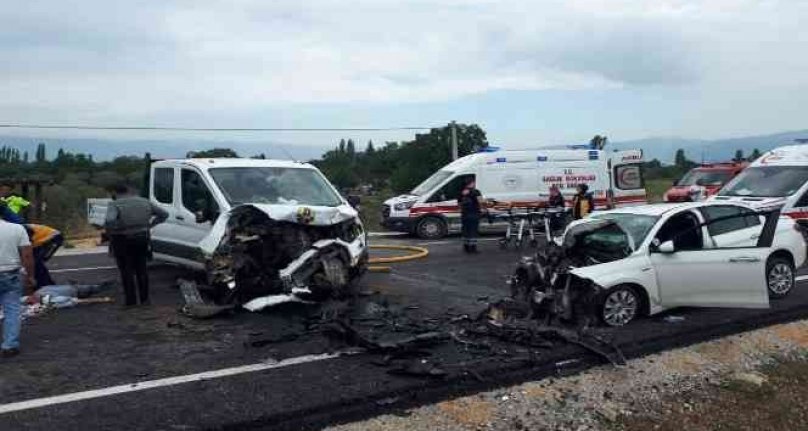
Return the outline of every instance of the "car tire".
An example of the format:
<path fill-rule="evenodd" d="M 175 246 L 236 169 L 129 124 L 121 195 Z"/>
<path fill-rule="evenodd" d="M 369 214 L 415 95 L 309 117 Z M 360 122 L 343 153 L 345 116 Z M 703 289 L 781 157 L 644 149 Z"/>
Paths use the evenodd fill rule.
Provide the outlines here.
<path fill-rule="evenodd" d="M 448 232 L 448 227 L 443 219 L 435 217 L 426 217 L 419 221 L 416 227 L 416 234 L 419 238 L 426 239 L 439 239 L 445 236 Z"/>
<path fill-rule="evenodd" d="M 621 285 L 612 288 L 603 293 L 597 307 L 599 319 L 605 326 L 616 327 L 624 326 L 634 320 L 641 314 L 642 306 L 642 298 L 635 288 L 627 285 Z"/>
<path fill-rule="evenodd" d="M 769 259 L 766 266 L 766 278 L 768 294 L 770 298 L 777 299 L 785 297 L 793 288 L 795 284 L 795 268 L 793 263 L 789 258 L 778 256 Z"/>

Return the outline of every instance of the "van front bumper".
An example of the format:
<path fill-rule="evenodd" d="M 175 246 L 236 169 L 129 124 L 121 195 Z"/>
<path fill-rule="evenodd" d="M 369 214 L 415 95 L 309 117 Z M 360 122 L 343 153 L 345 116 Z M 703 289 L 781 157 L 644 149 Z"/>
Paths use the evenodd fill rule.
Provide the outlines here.
<path fill-rule="evenodd" d="M 414 221 L 408 217 L 387 217 L 382 219 L 381 225 L 387 229 L 394 231 L 407 232 L 409 233 L 413 231 L 414 227 Z"/>

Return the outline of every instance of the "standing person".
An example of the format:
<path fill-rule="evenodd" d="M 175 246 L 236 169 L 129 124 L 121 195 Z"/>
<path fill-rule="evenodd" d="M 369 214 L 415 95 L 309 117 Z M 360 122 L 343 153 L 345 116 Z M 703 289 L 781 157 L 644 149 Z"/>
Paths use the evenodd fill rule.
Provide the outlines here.
<path fill-rule="evenodd" d="M 585 184 L 580 184 L 577 188 L 577 192 L 573 199 L 572 213 L 574 221 L 584 218 L 590 214 L 594 208 L 593 196 L 588 191 L 588 186 Z"/>
<path fill-rule="evenodd" d="M 550 230 L 554 232 L 560 230 L 564 224 L 564 219 L 566 215 L 564 211 L 565 205 L 565 200 L 559 189 L 555 184 L 550 187 L 550 197 L 549 195 L 547 206 L 550 211 L 547 213 L 550 223 Z"/>
<path fill-rule="evenodd" d="M 461 227 L 464 251 L 468 253 L 477 253 L 477 238 L 479 234 L 479 226 L 481 214 L 484 207 L 483 199 L 480 191 L 476 189 L 476 181 L 472 176 L 467 182 L 458 199 L 458 203 L 461 210 Z"/>
<path fill-rule="evenodd" d="M 45 225 L 33 224 L 27 224 L 25 227 L 28 233 L 33 249 L 35 265 L 35 279 L 38 286 L 46 286 L 55 284 L 49 273 L 46 263 L 63 244 L 64 238 L 60 231 Z"/>
<path fill-rule="evenodd" d="M 550 194 L 548 201 L 548 208 L 565 208 L 565 203 L 564 198 L 559 189 L 557 185 L 552 185 L 549 190 Z"/>
<path fill-rule="evenodd" d="M 115 258 L 120 273 L 125 295 L 125 304 L 129 306 L 136 305 L 138 296 L 142 305 L 149 305 L 149 285 L 147 269 L 147 262 L 149 254 L 150 229 L 154 226 L 165 221 L 168 217 L 168 213 L 145 198 L 134 195 L 124 184 L 114 188 L 117 198 L 109 203 L 105 222 L 105 228 L 110 240 L 110 248 Z M 137 283 L 137 294 L 135 287 Z"/>
<path fill-rule="evenodd" d="M 33 290 L 34 284 L 32 277 L 34 273 L 33 253 L 27 233 L 23 226 L 0 220 L 0 303 L 4 312 L 2 345 L 0 347 L 0 357 L 11 357 L 19 354 L 19 339 L 21 319 L 21 298 L 23 291 L 20 268 L 25 268 L 25 283 L 29 290 Z"/>

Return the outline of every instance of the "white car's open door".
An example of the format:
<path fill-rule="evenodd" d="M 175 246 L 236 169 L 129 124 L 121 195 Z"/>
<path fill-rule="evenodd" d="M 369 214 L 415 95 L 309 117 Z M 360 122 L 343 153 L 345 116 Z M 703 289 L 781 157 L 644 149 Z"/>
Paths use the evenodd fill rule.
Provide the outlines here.
<path fill-rule="evenodd" d="M 655 249 L 650 258 L 658 281 L 661 305 L 666 308 L 684 306 L 713 307 L 764 308 L 769 307 L 769 302 L 765 272 L 771 244 L 779 215 L 778 211 L 768 214 L 759 241 L 755 246 L 706 248 L 695 250 L 671 251 L 669 247 L 661 246 Z M 723 219 L 710 220 L 707 224 Z M 668 252 L 659 251 L 666 248 Z"/>

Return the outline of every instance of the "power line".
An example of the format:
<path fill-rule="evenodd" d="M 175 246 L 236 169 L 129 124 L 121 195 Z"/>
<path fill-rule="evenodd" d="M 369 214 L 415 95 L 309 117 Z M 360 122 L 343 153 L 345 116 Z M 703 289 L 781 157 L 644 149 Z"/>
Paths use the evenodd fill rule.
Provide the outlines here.
<path fill-rule="evenodd" d="M 204 128 L 182 127 L 142 126 L 98 126 L 76 125 L 53 125 L 31 124 L 0 124 L 0 128 L 31 129 L 60 129 L 83 130 L 108 130 L 131 131 L 186 131 L 209 132 L 339 132 L 362 131 L 396 131 L 419 130 L 428 130 L 433 127 L 397 127 L 375 128 Z"/>

